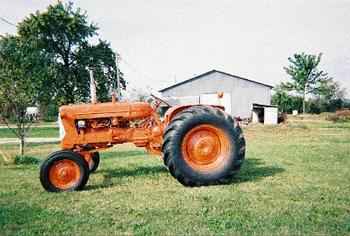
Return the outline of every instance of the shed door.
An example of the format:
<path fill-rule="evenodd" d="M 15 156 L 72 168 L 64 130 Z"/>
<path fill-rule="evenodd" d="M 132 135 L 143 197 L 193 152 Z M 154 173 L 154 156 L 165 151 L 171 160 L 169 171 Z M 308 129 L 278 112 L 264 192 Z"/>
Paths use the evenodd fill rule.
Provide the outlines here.
<path fill-rule="evenodd" d="M 278 122 L 278 108 L 272 107 L 265 107 L 264 110 L 264 124 L 277 124 Z"/>
<path fill-rule="evenodd" d="M 231 114 L 231 94 L 229 93 L 224 93 L 223 97 L 221 99 L 219 98 L 218 97 L 217 93 L 213 93 L 209 94 L 201 94 L 200 97 L 200 104 L 211 105 L 219 105 L 224 106 L 225 110 L 228 114 Z"/>

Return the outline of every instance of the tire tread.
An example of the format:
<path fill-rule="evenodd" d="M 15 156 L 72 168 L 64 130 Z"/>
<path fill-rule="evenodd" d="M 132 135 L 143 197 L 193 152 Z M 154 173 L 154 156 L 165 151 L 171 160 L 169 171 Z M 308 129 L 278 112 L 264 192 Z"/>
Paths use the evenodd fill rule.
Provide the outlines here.
<path fill-rule="evenodd" d="M 221 184 L 229 182 L 233 175 L 237 173 L 240 169 L 244 161 L 245 157 L 245 140 L 243 135 L 242 130 L 232 117 L 220 109 L 209 106 L 193 106 L 179 113 L 175 117 L 168 126 L 164 132 L 162 149 L 163 155 L 164 164 L 168 169 L 173 177 L 177 179 L 183 185 L 192 187 L 197 186 L 201 186 L 217 184 Z M 175 158 L 172 151 L 174 147 L 173 143 L 173 139 L 176 138 L 176 132 L 183 124 L 187 120 L 194 116 L 199 116 L 208 115 L 208 114 L 217 118 L 223 120 L 232 124 L 234 129 L 234 137 L 237 141 L 238 149 L 238 155 L 232 168 L 226 175 L 214 181 L 209 182 L 202 180 L 197 180 L 195 181 L 185 176 L 180 170 L 176 168 L 174 158 Z"/>

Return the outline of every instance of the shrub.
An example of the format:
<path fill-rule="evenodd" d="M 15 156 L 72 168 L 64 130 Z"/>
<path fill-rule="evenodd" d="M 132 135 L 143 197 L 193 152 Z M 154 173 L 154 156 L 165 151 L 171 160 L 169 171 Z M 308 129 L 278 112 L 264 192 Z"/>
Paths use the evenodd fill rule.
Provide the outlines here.
<path fill-rule="evenodd" d="M 18 165 L 35 165 L 40 163 L 40 160 L 38 158 L 30 156 L 26 156 L 16 155 L 14 161 L 15 164 Z"/>

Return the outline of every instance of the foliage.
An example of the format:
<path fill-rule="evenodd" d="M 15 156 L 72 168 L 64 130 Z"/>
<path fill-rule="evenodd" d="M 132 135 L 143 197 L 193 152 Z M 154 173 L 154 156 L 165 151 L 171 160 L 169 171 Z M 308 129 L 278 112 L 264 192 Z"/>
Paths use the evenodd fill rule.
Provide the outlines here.
<path fill-rule="evenodd" d="M 0 116 L 5 123 L 16 122 L 17 128 L 12 130 L 20 140 L 20 153 L 24 154 L 24 142 L 32 122 L 26 111 L 27 107 L 40 105 L 45 117 L 49 118 L 57 116 L 57 109 L 59 105 L 68 103 L 85 102 L 89 99 L 89 75 L 87 68 L 93 70 L 97 85 L 97 92 L 101 101 L 107 100 L 109 94 L 115 86 L 118 73 L 122 87 L 125 88 L 126 84 L 122 74 L 116 66 L 116 55 L 111 48 L 110 44 L 100 39 L 95 44 L 91 44 L 93 37 L 97 37 L 97 26 L 88 23 L 87 15 L 79 9 L 73 9 L 73 3 L 64 4 L 59 2 L 55 5 L 50 5 L 45 12 L 36 12 L 17 25 L 18 36 L 12 36 L 8 35 L 0 39 Z"/>
<path fill-rule="evenodd" d="M 40 160 L 39 159 L 35 157 L 29 156 L 16 155 L 14 161 L 15 164 L 18 165 L 35 165 L 40 163 Z"/>
<path fill-rule="evenodd" d="M 49 104 L 53 102 L 57 104 L 64 104 L 80 102 L 86 102 L 89 97 L 89 74 L 87 70 L 88 67 L 94 71 L 94 76 L 98 84 L 97 88 L 97 92 L 101 100 L 105 100 L 108 96 L 112 85 L 116 83 L 117 74 L 116 59 L 116 55 L 111 48 L 109 43 L 100 39 L 96 44 L 92 44 L 92 39 L 96 38 L 98 27 L 94 24 L 88 23 L 87 14 L 79 9 L 74 9 L 72 3 L 65 4 L 58 2 L 57 4 L 49 6 L 45 12 L 38 12 L 32 14 L 19 24 L 18 29 L 18 33 L 20 37 L 32 42 L 38 52 L 51 58 L 50 65 L 54 68 L 52 77 L 43 81 L 46 85 L 45 96 L 42 95 L 41 104 Z M 125 89 L 125 80 L 121 77 L 121 84 Z"/>
<path fill-rule="evenodd" d="M 325 112 L 334 112 L 338 110 L 338 109 L 342 109 L 344 107 L 344 103 L 342 99 L 327 100 L 325 99 L 319 98 L 315 98 L 313 99 L 309 99 L 306 104 L 307 106 L 306 111 L 310 113 L 317 114 L 319 114 Z"/>
<path fill-rule="evenodd" d="M 303 99 L 303 107 L 302 111 L 305 112 L 306 110 L 306 95 L 311 94 L 315 95 L 319 94 L 328 82 L 326 81 L 330 80 L 327 73 L 317 68 L 321 60 L 322 54 L 317 55 L 310 55 L 303 53 L 299 54 L 296 54 L 292 57 L 288 58 L 290 65 L 284 68 L 288 75 L 290 75 L 292 82 L 282 83 L 282 87 L 290 91 L 294 91 L 300 95 Z"/>
<path fill-rule="evenodd" d="M 26 114 L 27 107 L 34 106 L 43 88 L 42 78 L 48 76 L 48 72 L 41 69 L 40 65 L 42 64 L 46 57 L 43 57 L 35 51 L 31 50 L 31 46 L 29 42 L 25 41 L 18 37 L 12 36 L 1 37 L 0 44 L 0 117 L 3 122 L 7 124 L 12 121 L 16 124 L 16 128 L 9 129 L 20 139 L 20 153 L 24 155 L 24 140 L 29 130 L 32 123 L 32 118 Z"/>
<path fill-rule="evenodd" d="M 41 106 L 41 119 L 46 122 L 53 122 L 57 121 L 58 115 L 58 111 L 59 107 L 58 104 L 54 103 L 49 103 L 51 104 L 46 104 Z"/>
<path fill-rule="evenodd" d="M 302 97 L 294 96 L 289 95 L 288 91 L 287 91 L 280 86 L 276 86 L 274 89 L 274 93 L 272 97 L 272 103 L 273 105 L 277 105 L 280 112 L 292 113 L 293 110 L 298 110 L 300 113 L 303 102 L 303 98 Z"/>
<path fill-rule="evenodd" d="M 302 112 L 318 113 L 325 112 L 333 112 L 344 107 L 344 101 L 345 89 L 342 89 L 338 83 L 334 81 L 334 79 L 329 77 L 325 72 L 317 70 L 321 59 L 321 53 L 318 56 L 303 54 L 295 54 L 293 58 L 289 58 L 290 64 L 288 68 L 285 68 L 286 72 L 291 76 L 291 82 L 282 83 L 274 88 L 274 93 L 272 99 L 272 103 L 279 106 L 279 111 L 291 113 L 293 109 Z"/>
<path fill-rule="evenodd" d="M 320 81 L 318 89 L 317 94 L 320 98 L 324 98 L 326 100 L 338 100 L 336 99 L 344 100 L 345 94 L 346 92 L 344 88 L 341 88 L 340 84 L 332 79 L 334 78 L 329 78 L 329 79 L 321 81 Z"/>
<path fill-rule="evenodd" d="M 309 111 L 312 113 L 331 112 L 335 112 L 335 111 L 344 107 L 344 101 L 345 89 L 341 89 L 340 85 L 331 78 L 330 79 L 322 81 L 320 84 L 318 91 L 318 96 L 314 96 L 314 98 L 310 99 L 309 104 Z"/>
<path fill-rule="evenodd" d="M 280 91 L 276 89 L 272 97 L 272 104 L 278 106 L 279 111 L 288 113 L 292 113 L 293 110 L 297 110 L 298 112 L 302 112 L 303 97 L 290 95 L 284 91 Z M 342 99 L 327 100 L 319 98 L 309 98 L 305 103 L 305 110 L 307 113 L 318 114 L 325 112 L 334 112 L 339 109 L 346 108 L 346 105 Z"/>

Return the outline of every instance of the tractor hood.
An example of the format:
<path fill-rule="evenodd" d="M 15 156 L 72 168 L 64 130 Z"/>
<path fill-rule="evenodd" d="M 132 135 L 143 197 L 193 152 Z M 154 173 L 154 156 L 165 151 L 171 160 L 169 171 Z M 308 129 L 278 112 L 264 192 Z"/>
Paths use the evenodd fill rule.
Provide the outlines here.
<path fill-rule="evenodd" d="M 72 105 L 60 106 L 60 114 L 62 119 L 68 118 L 73 119 L 90 119 L 103 118 L 116 117 L 129 119 L 129 120 L 145 118 L 152 115 L 153 111 L 152 107 L 148 103 L 142 102 L 136 102 L 132 103 L 124 102 L 106 102 L 108 103 L 85 104 Z"/>

